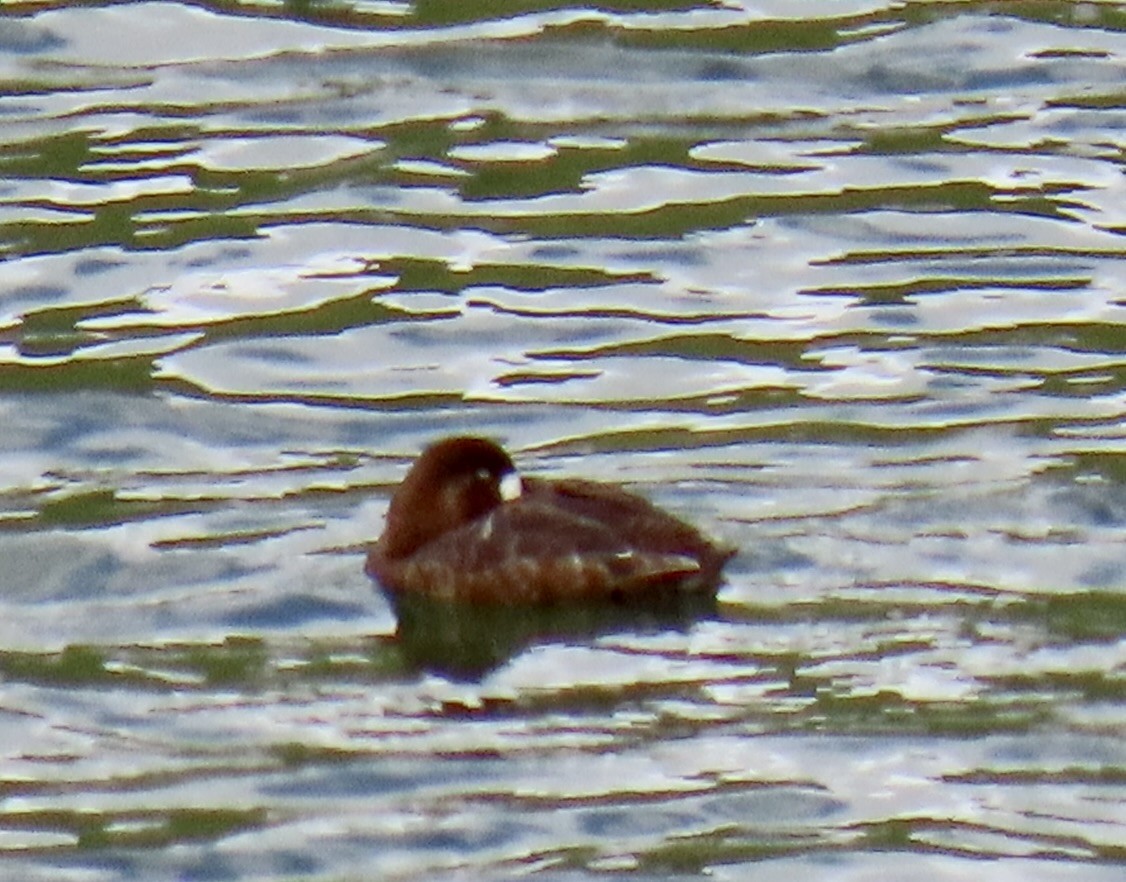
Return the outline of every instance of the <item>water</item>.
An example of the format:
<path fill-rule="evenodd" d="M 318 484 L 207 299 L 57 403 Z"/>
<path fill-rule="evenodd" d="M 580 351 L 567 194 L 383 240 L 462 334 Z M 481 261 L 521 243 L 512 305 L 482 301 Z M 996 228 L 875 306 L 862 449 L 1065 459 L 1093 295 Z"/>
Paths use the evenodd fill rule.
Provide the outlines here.
<path fill-rule="evenodd" d="M 330 4 L 5 3 L 0 19 L 0 877 L 25 880 L 633 878 L 1118 880 L 1126 857 L 1126 492 L 1126 302 L 1123 72 L 1126 16 L 1120 3 L 681 3 L 634 5 L 354 2 Z M 362 573 L 363 545 L 379 532 L 390 489 L 425 442 L 456 431 L 499 437 L 528 472 L 621 481 L 739 547 L 716 612 L 678 621 L 506 617 L 425 623 L 413 640 Z"/>

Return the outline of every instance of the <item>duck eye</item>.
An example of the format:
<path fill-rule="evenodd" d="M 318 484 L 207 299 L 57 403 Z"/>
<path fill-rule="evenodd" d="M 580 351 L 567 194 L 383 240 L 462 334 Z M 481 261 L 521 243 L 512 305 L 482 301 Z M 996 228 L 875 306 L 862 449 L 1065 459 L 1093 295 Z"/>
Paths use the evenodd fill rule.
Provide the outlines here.
<path fill-rule="evenodd" d="M 473 474 L 474 479 L 478 481 L 487 482 L 495 481 L 495 477 L 489 469 L 484 467 L 479 467 Z"/>

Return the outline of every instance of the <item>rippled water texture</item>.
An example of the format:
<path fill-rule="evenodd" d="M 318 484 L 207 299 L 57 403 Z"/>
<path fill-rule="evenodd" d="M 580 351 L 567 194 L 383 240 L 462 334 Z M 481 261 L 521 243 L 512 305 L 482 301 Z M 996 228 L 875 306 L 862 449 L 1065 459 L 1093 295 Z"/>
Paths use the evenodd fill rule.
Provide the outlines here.
<path fill-rule="evenodd" d="M 1126 8 L 1115 2 L 606 2 L 339 2 L 2 4 L 0 20 L 0 878 L 17 880 L 659 878 L 790 880 L 1120 880 L 1126 859 L 1126 265 Z M 739 547 L 716 612 L 681 619 L 423 617 L 409 634 L 363 574 L 363 545 L 379 532 L 391 488 L 426 441 L 456 431 L 500 438 L 528 472 L 621 481 Z"/>

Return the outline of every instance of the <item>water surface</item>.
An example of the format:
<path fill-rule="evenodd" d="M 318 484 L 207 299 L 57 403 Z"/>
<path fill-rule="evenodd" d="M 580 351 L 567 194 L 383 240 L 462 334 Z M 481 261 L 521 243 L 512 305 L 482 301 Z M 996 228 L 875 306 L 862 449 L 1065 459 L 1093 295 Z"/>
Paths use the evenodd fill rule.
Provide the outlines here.
<path fill-rule="evenodd" d="M 456 4 L 341 1 L 337 3 L 4 3 L 0 21 L 0 876 L 30 880 L 462 878 L 975 879 L 1118 880 L 1126 859 L 1126 491 L 1126 271 L 1123 264 L 1126 16 L 1120 3 L 733 2 Z M 714 613 L 679 621 L 468 622 L 500 647 L 474 667 L 397 637 L 394 613 L 362 573 L 364 544 L 378 534 L 391 489 L 426 441 L 458 431 L 500 438 L 529 473 L 619 480 L 740 548 Z"/>

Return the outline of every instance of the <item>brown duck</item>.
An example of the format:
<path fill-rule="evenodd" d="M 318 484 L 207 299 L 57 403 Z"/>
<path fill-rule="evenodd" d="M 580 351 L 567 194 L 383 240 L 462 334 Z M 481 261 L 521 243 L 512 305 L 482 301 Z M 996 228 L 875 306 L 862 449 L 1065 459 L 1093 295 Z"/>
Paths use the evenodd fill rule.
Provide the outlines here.
<path fill-rule="evenodd" d="M 722 568 L 735 550 L 716 545 L 691 526 L 615 485 L 579 480 L 546 480 L 519 477 L 509 456 L 492 441 L 475 437 L 452 437 L 427 446 L 393 495 L 383 533 L 368 555 L 365 570 L 391 594 L 486 605 L 547 605 L 576 602 L 640 603 L 672 594 L 715 594 Z"/>

